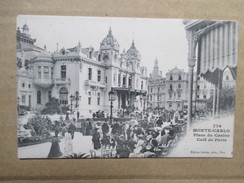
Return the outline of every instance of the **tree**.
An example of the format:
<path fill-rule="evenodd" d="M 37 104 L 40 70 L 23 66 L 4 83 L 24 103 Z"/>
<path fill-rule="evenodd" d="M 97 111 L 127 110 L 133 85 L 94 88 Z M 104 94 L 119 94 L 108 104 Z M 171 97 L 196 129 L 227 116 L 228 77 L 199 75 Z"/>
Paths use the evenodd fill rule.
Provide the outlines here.
<path fill-rule="evenodd" d="M 42 114 L 51 114 L 60 113 L 60 105 L 58 99 L 57 99 L 53 97 L 51 97 L 49 101 L 49 103 L 48 101 L 45 105 L 46 107 L 42 110 Z"/>
<path fill-rule="evenodd" d="M 235 88 L 233 87 L 225 87 L 220 90 L 220 110 L 224 111 L 228 111 L 229 112 L 233 110 L 235 105 Z"/>

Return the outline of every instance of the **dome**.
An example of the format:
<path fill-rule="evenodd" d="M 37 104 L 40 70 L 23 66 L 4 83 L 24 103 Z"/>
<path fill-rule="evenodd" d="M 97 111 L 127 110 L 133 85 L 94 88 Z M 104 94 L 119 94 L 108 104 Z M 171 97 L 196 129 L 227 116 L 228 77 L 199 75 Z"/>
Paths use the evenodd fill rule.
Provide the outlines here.
<path fill-rule="evenodd" d="M 100 48 L 103 49 L 108 49 L 112 48 L 118 51 L 119 51 L 119 45 L 117 41 L 112 34 L 111 26 L 108 33 L 108 34 L 103 40 L 101 43 Z"/>
<path fill-rule="evenodd" d="M 131 46 L 126 53 L 128 59 L 140 59 L 141 56 L 139 52 L 136 48 L 135 46 L 134 39 Z"/>
<path fill-rule="evenodd" d="M 53 62 L 52 58 L 52 54 L 48 52 L 45 50 L 39 54 L 35 60 L 34 58 L 34 62 Z"/>
<path fill-rule="evenodd" d="M 25 23 L 22 28 L 23 33 L 28 33 L 29 29 L 28 25 Z"/>

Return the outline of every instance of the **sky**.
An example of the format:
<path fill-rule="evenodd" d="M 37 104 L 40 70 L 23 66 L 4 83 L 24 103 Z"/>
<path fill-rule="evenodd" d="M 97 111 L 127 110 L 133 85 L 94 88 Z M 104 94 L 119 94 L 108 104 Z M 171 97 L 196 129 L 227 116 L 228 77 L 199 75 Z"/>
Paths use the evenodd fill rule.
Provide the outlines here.
<path fill-rule="evenodd" d="M 29 27 L 29 33 L 32 37 L 37 39 L 35 44 L 43 48 L 45 44 L 48 51 L 53 52 L 57 49 L 57 43 L 60 50 L 62 47 L 69 48 L 76 46 L 80 40 L 82 47 L 87 47 L 91 46 L 95 48 L 95 50 L 99 50 L 100 44 L 107 34 L 111 25 L 112 33 L 120 45 L 120 53 L 125 49 L 127 51 L 130 47 L 134 38 L 135 45 L 141 55 L 141 65 L 147 67 L 148 73 L 151 73 L 153 68 L 155 59 L 157 58 L 159 62 L 159 68 L 162 72 L 164 77 L 168 70 L 172 69 L 176 66 L 187 71 L 187 53 L 188 51 L 186 35 L 182 19 L 168 19 L 122 18 L 100 17 L 85 17 L 63 16 L 39 16 L 21 15 L 17 17 L 17 27 L 21 27 L 26 23 Z"/>

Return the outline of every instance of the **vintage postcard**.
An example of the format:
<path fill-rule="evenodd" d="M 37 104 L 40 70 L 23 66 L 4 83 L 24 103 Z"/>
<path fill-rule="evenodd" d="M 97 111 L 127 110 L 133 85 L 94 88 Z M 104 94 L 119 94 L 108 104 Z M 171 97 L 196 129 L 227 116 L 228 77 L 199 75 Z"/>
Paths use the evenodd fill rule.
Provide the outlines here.
<path fill-rule="evenodd" d="M 17 17 L 16 36 L 17 100 L 17 123 L 18 157 L 22 159 L 31 158 L 151 158 L 178 157 L 222 157 L 231 158 L 233 154 L 233 144 L 237 62 L 238 22 L 225 20 L 195 20 L 91 17 L 45 16 L 21 15 Z"/>

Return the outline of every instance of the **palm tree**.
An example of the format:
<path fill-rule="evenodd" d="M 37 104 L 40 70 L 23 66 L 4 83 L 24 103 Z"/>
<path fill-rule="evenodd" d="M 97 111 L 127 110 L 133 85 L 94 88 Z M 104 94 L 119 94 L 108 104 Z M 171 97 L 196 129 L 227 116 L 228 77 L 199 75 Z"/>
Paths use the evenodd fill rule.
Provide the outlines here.
<path fill-rule="evenodd" d="M 80 153 L 78 154 L 74 153 L 71 155 L 66 156 L 63 158 L 74 159 L 85 159 L 91 156 L 89 155 L 84 155 L 87 153 Z"/>

